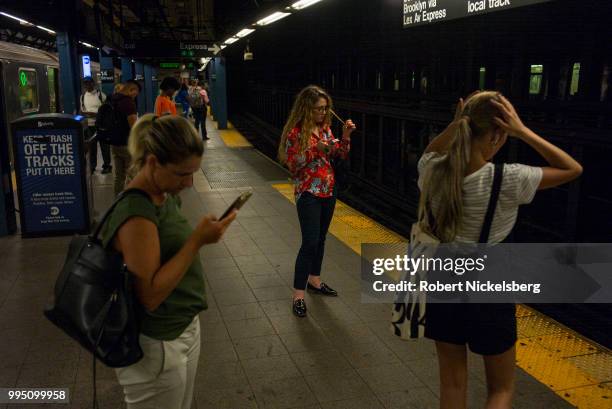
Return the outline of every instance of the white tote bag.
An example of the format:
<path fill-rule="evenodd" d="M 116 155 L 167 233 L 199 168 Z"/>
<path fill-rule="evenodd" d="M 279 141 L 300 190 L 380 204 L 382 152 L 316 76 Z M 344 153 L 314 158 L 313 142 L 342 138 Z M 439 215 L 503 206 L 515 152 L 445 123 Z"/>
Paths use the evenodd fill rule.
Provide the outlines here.
<path fill-rule="evenodd" d="M 404 340 L 412 340 L 424 337 L 425 327 L 426 299 L 426 292 L 420 291 L 411 291 L 397 294 L 395 303 L 392 308 L 392 314 L 391 329 L 394 334 Z M 408 254 L 409 258 L 417 258 L 424 256 L 426 259 L 434 256 L 440 242 L 435 236 L 423 229 L 422 221 L 412 224 Z M 409 271 L 404 273 L 400 280 L 416 283 L 427 278 L 427 271 L 422 268 L 411 275 Z"/>

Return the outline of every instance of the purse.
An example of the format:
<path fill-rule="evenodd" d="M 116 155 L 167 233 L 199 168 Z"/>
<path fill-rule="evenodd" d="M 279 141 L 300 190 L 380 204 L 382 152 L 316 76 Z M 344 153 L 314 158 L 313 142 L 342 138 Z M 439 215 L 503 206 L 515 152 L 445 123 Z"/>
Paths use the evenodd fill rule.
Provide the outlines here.
<path fill-rule="evenodd" d="M 424 337 L 426 324 L 426 307 L 427 303 L 426 292 L 416 291 L 398 293 L 392 309 L 391 330 L 394 334 L 404 340 L 414 340 Z M 434 257 L 441 241 L 431 233 L 433 217 L 430 210 L 423 209 L 417 222 L 412 225 L 408 253 L 409 258 L 418 258 L 423 256 L 427 259 Z M 495 164 L 492 189 L 478 243 L 487 243 L 503 179 L 503 164 Z M 406 271 L 400 280 L 414 282 L 427 279 L 427 270 L 422 268 L 413 275 L 407 276 L 411 273 Z"/>
<path fill-rule="evenodd" d="M 139 324 L 136 313 L 136 308 L 131 275 L 123 261 L 122 255 L 113 249 L 104 247 L 99 237 L 100 231 L 118 203 L 127 196 L 133 194 L 143 195 L 150 199 L 147 193 L 138 189 L 128 189 L 120 194 L 107 211 L 91 236 L 75 236 L 70 243 L 66 260 L 55 285 L 53 304 L 45 309 L 44 315 L 55 325 L 94 355 L 94 375 L 96 358 L 109 367 L 123 367 L 131 365 L 139 361 L 143 355 L 139 342 Z"/>

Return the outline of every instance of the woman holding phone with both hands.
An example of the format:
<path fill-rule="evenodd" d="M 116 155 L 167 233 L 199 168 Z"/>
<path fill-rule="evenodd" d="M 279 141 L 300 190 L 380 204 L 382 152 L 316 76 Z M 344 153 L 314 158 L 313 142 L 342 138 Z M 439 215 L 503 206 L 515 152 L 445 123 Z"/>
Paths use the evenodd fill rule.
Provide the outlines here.
<path fill-rule="evenodd" d="M 292 309 L 294 314 L 299 317 L 306 317 L 307 310 L 304 298 L 306 289 L 314 293 L 329 296 L 337 296 L 337 292 L 320 280 L 320 276 L 326 235 L 333 216 L 336 199 L 334 171 L 329 161 L 335 156 L 347 159 L 350 148 L 350 137 L 356 127 L 350 119 L 344 123 L 342 140 L 335 139 L 331 131 L 332 98 L 322 88 L 312 85 L 303 89 L 297 96 L 284 128 L 278 152 L 280 161 L 286 164 L 294 178 L 296 204 L 302 237 L 302 244 L 295 263 L 294 286 Z"/>

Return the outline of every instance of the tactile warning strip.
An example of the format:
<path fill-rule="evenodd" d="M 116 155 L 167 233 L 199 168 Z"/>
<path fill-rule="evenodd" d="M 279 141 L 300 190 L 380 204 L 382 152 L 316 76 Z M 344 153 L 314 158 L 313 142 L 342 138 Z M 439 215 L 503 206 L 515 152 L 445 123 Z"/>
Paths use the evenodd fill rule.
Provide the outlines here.
<path fill-rule="evenodd" d="M 517 308 L 517 322 L 519 337 L 517 344 L 517 365 L 561 396 L 570 403 L 582 409 L 612 409 L 612 352 L 584 338 L 551 319 L 526 306 L 520 305 Z"/>
<path fill-rule="evenodd" d="M 228 148 L 237 148 L 252 147 L 251 143 L 238 132 L 233 126 L 229 121 L 227 130 L 218 130 L 220 137 L 224 143 Z"/>
<path fill-rule="evenodd" d="M 517 305 L 517 323 L 519 338 L 516 346 L 517 356 L 517 365 L 539 381 L 546 385 L 565 400 L 581 409 L 612 409 L 612 355 L 610 351 L 580 336 L 553 320 L 526 306 Z M 361 243 L 405 243 L 407 239 L 394 233 L 338 200 L 330 229 L 331 233 L 358 254 L 361 254 Z M 275 184 L 271 185 L 291 202 L 295 203 L 292 184 Z"/>

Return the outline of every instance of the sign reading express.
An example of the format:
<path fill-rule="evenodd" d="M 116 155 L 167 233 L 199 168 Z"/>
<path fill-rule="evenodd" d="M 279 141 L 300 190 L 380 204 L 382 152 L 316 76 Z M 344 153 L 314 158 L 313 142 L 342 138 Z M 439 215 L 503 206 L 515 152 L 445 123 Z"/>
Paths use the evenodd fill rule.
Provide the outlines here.
<path fill-rule="evenodd" d="M 552 0 L 403 0 L 403 24 L 404 28 L 430 23 L 439 22 L 475 15 L 487 13 L 536 4 L 550 1 Z"/>
<path fill-rule="evenodd" d="M 19 173 L 21 184 L 22 211 L 26 216 L 24 230 L 30 233 L 55 232 L 66 230 L 80 231 L 85 227 L 85 210 L 83 204 L 83 197 L 80 163 L 78 159 L 80 147 L 77 130 L 63 129 L 46 130 L 42 129 L 18 130 L 16 139 L 19 164 Z"/>

